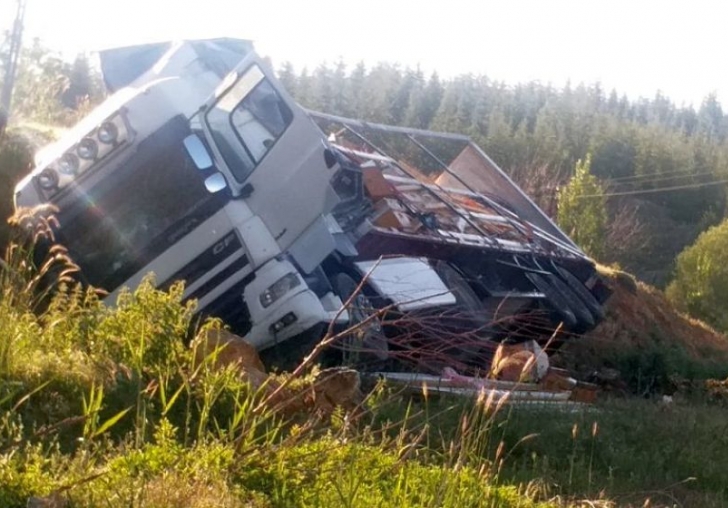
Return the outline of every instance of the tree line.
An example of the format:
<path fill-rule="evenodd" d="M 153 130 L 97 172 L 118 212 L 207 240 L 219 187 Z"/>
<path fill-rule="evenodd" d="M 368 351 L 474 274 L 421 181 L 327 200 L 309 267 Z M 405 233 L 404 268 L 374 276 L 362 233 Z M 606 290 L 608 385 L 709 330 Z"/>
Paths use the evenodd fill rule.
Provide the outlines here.
<path fill-rule="evenodd" d="M 12 112 L 14 117 L 50 125 L 70 126 L 84 115 L 105 96 L 104 86 L 99 72 L 92 63 L 88 54 L 80 53 L 70 62 L 44 45 L 37 37 L 23 48 L 21 52 L 12 100 Z M 9 42 L 5 41 L 0 47 L 0 81 L 5 78 L 4 65 Z"/>

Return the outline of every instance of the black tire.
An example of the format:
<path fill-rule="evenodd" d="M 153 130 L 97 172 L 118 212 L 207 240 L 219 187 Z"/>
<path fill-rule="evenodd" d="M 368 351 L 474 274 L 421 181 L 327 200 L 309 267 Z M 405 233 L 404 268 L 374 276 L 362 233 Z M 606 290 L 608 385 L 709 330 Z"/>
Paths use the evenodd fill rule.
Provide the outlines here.
<path fill-rule="evenodd" d="M 487 345 L 492 345 L 492 339 L 495 333 L 485 315 L 483 304 L 464 276 L 454 267 L 447 262 L 439 261 L 434 264 L 435 270 L 456 299 L 456 305 L 454 311 L 443 315 L 445 326 L 455 339 L 460 342 L 451 354 L 456 359 L 463 362 L 477 362 L 482 358 L 484 349 L 488 349 Z"/>
<path fill-rule="evenodd" d="M 545 276 L 538 273 L 530 272 L 524 273 L 528 279 L 539 292 L 543 293 L 547 300 L 549 305 L 567 329 L 572 329 L 577 326 L 578 321 L 574 313 L 571 308 L 567 299 Z"/>
<path fill-rule="evenodd" d="M 603 320 L 605 316 L 605 312 L 604 308 L 595 297 L 580 280 L 567 269 L 563 267 L 554 264 L 559 276 L 563 279 L 568 286 L 572 289 L 588 308 L 597 322 Z"/>
<path fill-rule="evenodd" d="M 475 314 L 482 313 L 482 304 L 480 299 L 462 274 L 447 262 L 440 261 L 435 264 L 435 270 L 448 287 L 455 297 L 458 305 Z"/>
<path fill-rule="evenodd" d="M 336 346 L 340 352 L 342 364 L 353 367 L 362 368 L 371 368 L 381 364 L 389 358 L 388 342 L 383 330 L 381 319 L 377 316 L 372 318 L 378 311 L 364 290 L 359 290 L 359 283 L 346 273 L 338 273 L 331 277 L 330 281 L 335 292 L 344 304 L 354 295 L 347 310 L 349 316 L 349 320 L 344 331 L 349 331 Z"/>
<path fill-rule="evenodd" d="M 485 314 L 483 302 L 460 271 L 448 263 L 440 261 L 435 264 L 435 270 L 448 288 L 456 298 L 456 304 L 465 314 L 470 322 L 469 327 L 475 326 L 480 329 L 482 329 L 491 324 Z"/>
<path fill-rule="evenodd" d="M 594 316 L 585 304 L 573 290 L 562 280 L 556 275 L 549 276 L 549 281 L 564 297 L 567 302 L 570 309 L 574 314 L 577 320 L 577 324 L 572 329 L 573 332 L 582 333 L 593 328 L 596 323 Z"/>

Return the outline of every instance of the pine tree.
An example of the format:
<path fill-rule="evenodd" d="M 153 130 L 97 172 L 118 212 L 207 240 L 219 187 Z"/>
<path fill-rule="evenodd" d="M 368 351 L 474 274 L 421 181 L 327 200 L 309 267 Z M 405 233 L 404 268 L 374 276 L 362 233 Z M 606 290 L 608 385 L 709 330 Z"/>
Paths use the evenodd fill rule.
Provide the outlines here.
<path fill-rule="evenodd" d="M 353 110 L 347 99 L 346 84 L 347 86 L 347 72 L 346 65 L 341 58 L 336 63 L 333 70 L 330 75 L 331 83 L 331 96 L 330 100 L 331 108 L 331 112 L 338 115 L 348 117 L 352 116 Z"/>
<path fill-rule="evenodd" d="M 371 69 L 366 78 L 365 85 L 361 96 L 362 118 L 373 122 L 389 124 L 393 123 L 391 107 L 394 101 L 395 95 L 401 84 L 403 78 L 400 68 L 396 65 L 385 63 L 379 63 Z"/>
<path fill-rule="evenodd" d="M 70 69 L 67 87 L 60 96 L 60 100 L 64 107 L 71 109 L 79 109 L 85 104 L 96 101 L 101 95 L 96 77 L 91 68 L 87 55 L 82 53 L 77 55 Z"/>
<path fill-rule="evenodd" d="M 285 61 L 281 66 L 277 73 L 278 78 L 283 86 L 294 98 L 297 94 L 297 79 L 295 71 L 293 66 L 291 62 Z"/>
<path fill-rule="evenodd" d="M 407 69 L 402 80 L 398 88 L 394 94 L 392 102 L 390 106 L 390 113 L 393 122 L 398 125 L 404 123 L 413 95 L 414 91 L 421 87 L 423 79 L 422 73 L 419 69 L 415 70 Z"/>
<path fill-rule="evenodd" d="M 580 160 L 576 163 L 575 174 L 568 184 L 559 190 L 557 221 L 561 228 L 588 254 L 597 259 L 603 256 L 607 222 L 606 203 L 603 187 L 595 176 L 591 174 L 591 158 L 588 154 L 585 160 Z"/>
<path fill-rule="evenodd" d="M 351 117 L 362 117 L 363 111 L 362 99 L 366 85 L 367 71 L 365 64 L 360 61 L 354 68 L 347 80 L 345 92 L 345 97 Z"/>
<path fill-rule="evenodd" d="M 410 126 L 423 129 L 430 128 L 436 113 L 441 105 L 443 93 L 443 87 L 438 77 L 437 73 L 433 73 L 423 89 L 414 91 L 411 97 L 408 109 L 405 116 L 405 123 Z"/>
<path fill-rule="evenodd" d="M 310 108 L 315 108 L 313 96 L 313 79 L 309 73 L 308 69 L 304 67 L 301 72 L 297 80 L 297 84 L 295 90 L 295 97 L 298 102 L 305 107 Z"/>
<path fill-rule="evenodd" d="M 722 109 L 715 92 L 713 92 L 704 99 L 698 113 L 698 125 L 699 133 L 709 138 L 716 138 L 720 139 L 724 138 L 724 115 Z"/>
<path fill-rule="evenodd" d="M 334 110 L 333 103 L 334 92 L 333 81 L 333 72 L 330 68 L 327 63 L 323 63 L 316 68 L 312 76 L 312 86 L 311 107 L 316 110 L 320 111 L 324 111 L 336 114 L 340 112 Z"/>

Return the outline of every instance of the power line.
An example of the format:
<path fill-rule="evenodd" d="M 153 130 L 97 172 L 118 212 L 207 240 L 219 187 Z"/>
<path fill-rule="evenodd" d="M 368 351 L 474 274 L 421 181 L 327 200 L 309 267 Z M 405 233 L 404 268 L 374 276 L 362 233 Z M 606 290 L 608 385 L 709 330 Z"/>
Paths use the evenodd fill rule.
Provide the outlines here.
<path fill-rule="evenodd" d="M 620 181 L 636 180 L 644 178 L 649 178 L 651 177 L 669 175 L 686 173 L 684 169 L 676 170 L 666 172 L 662 172 L 658 174 L 642 174 L 611 178 L 608 179 L 615 182 Z"/>
<path fill-rule="evenodd" d="M 633 175 L 624 177 L 606 178 L 602 178 L 605 182 L 619 184 L 624 184 L 641 183 L 641 181 L 652 181 L 652 179 L 669 179 L 696 176 L 714 176 L 714 171 L 708 171 L 692 173 L 687 172 L 683 169 L 670 171 L 650 174 Z"/>
<path fill-rule="evenodd" d="M 722 179 L 708 182 L 701 182 L 674 186 L 651 189 L 633 190 L 627 191 L 609 192 L 582 196 L 579 196 L 585 198 L 598 197 L 605 197 L 626 195 L 645 194 L 684 189 L 697 188 L 728 183 L 728 179 Z M 546 193 L 552 189 L 550 189 L 529 193 L 530 196 L 541 198 L 554 198 L 558 197 L 558 194 Z M 704 173 L 709 175 L 716 176 L 711 173 Z M 651 183 L 649 182 L 640 182 L 643 183 Z"/>
<path fill-rule="evenodd" d="M 625 182 L 615 182 L 612 180 L 605 180 L 607 184 L 613 183 L 619 186 L 636 185 L 641 185 L 667 181 L 676 180 L 687 178 L 693 178 L 705 176 L 709 176 L 713 177 L 717 176 L 714 172 L 710 171 L 709 172 L 695 173 L 686 173 L 678 175 L 669 176 L 655 175 L 649 175 L 655 177 L 651 179 L 636 180 Z"/>
<path fill-rule="evenodd" d="M 629 191 L 609 193 L 605 193 L 579 196 L 579 199 L 586 198 L 608 197 L 617 196 L 635 195 L 646 194 L 651 194 L 663 192 L 667 192 L 677 190 L 691 189 L 711 186 L 728 184 L 728 179 L 724 179 L 711 182 L 698 183 L 653 189 Z"/>

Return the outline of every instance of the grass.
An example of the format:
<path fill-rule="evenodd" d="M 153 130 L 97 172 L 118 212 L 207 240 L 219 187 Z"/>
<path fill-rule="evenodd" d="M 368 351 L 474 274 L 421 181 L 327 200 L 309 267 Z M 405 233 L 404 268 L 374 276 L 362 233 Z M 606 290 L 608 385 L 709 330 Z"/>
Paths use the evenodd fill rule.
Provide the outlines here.
<path fill-rule="evenodd" d="M 443 398 L 418 402 L 409 408 L 408 424 L 415 429 L 427 425 L 436 431 L 427 445 L 427 453 L 443 457 L 453 452 L 452 443 L 464 444 L 468 451 L 492 466 L 490 480 L 493 484 L 518 485 L 522 492 L 529 492 L 531 498 L 551 501 L 564 500 L 575 503 L 579 500 L 601 501 L 611 506 L 642 506 L 649 498 L 651 506 L 689 506 L 716 507 L 728 505 L 728 489 L 725 484 L 725 473 L 728 463 L 724 450 L 728 439 L 725 405 L 698 398 L 680 399 L 672 403 L 634 398 L 605 400 L 583 410 L 568 411 L 545 408 L 513 409 L 505 407 L 486 421 L 486 429 L 462 435 L 462 416 L 472 414 L 473 406 L 462 401 Z M 401 402 L 382 406 L 379 418 L 396 422 L 402 415 Z"/>
<path fill-rule="evenodd" d="M 60 251 L 39 273 L 29 269 L 29 257 L 19 246 L 7 256 L 0 279 L 0 507 L 25 507 L 30 498 L 61 499 L 72 507 L 120 506 L 137 507 L 469 507 L 642 506 L 647 498 L 655 506 L 724 506 L 728 501 L 723 479 L 728 463 L 722 452 L 727 441 L 723 406 L 706 402 L 682 402 L 667 407 L 641 400 L 612 401 L 575 413 L 507 409 L 487 400 L 466 402 L 424 394 L 411 400 L 380 383 L 367 399 L 365 412 L 358 418 L 339 409 L 326 415 L 304 413 L 291 422 L 260 403 L 265 393 L 250 386 L 234 367 L 214 368 L 214 352 L 201 363 L 184 344 L 195 321 L 193 304 L 182 304 L 182 285 L 160 293 L 149 278 L 134 292 L 124 293 L 115 309 L 104 306 L 96 294 L 65 283 L 48 286 L 46 274 L 66 273 L 73 268 Z M 305 372 L 289 386 L 306 386 Z M 202 327 L 221 326 L 212 320 Z"/>
<path fill-rule="evenodd" d="M 604 370 L 617 371 L 623 388 L 633 394 L 648 395 L 659 393 L 671 393 L 682 386 L 712 378 L 725 379 L 728 375 L 728 341 L 726 337 L 700 322 L 678 312 L 659 290 L 637 281 L 628 274 L 609 267 L 599 266 L 599 272 L 613 293 L 608 305 L 606 317 L 595 330 L 566 344 L 552 360 L 585 378 L 596 377 Z"/>
<path fill-rule="evenodd" d="M 303 415 L 293 424 L 260 404 L 264 393 L 251 387 L 234 367 L 214 368 L 215 352 L 200 362 L 184 343 L 195 322 L 194 303 L 182 304 L 183 285 L 175 285 L 166 292 L 156 291 L 148 277 L 135 292 L 124 292 L 113 309 L 103 305 L 96 293 L 80 289 L 57 275 L 71 273 L 74 267 L 61 250 L 55 250 L 39 272 L 32 269 L 32 254 L 14 244 L 5 259 L 0 280 L 0 507 L 25 506 L 31 497 L 48 500 L 55 496 L 75 506 L 330 506 L 334 503 L 353 506 L 536 506 L 513 487 L 490 485 L 486 470 L 476 463 L 455 465 L 439 457 L 418 457 L 419 442 L 413 441 L 405 419 L 396 423 L 401 435 L 392 441 L 388 433 L 356 421 L 339 409 L 324 420 L 317 414 Z M 37 232 L 48 232 L 43 220 L 35 223 Z M 210 320 L 201 327 L 214 328 L 221 324 Z M 290 386 L 306 385 L 305 375 Z"/>
<path fill-rule="evenodd" d="M 516 442 L 524 435 L 535 433 L 535 437 L 515 448 L 502 473 L 511 481 L 516 482 L 538 477 L 553 487 L 552 494 L 589 498 L 608 497 L 621 506 L 628 503 L 642 504 L 646 498 L 652 498 L 653 505 L 724 506 L 728 501 L 728 491 L 725 485 L 726 458 L 723 450 L 726 438 L 725 408 L 699 403 L 665 405 L 641 400 L 619 400 L 600 405 L 596 411 L 569 416 L 545 413 L 513 414 L 504 428 L 504 441 L 510 444 Z"/>

